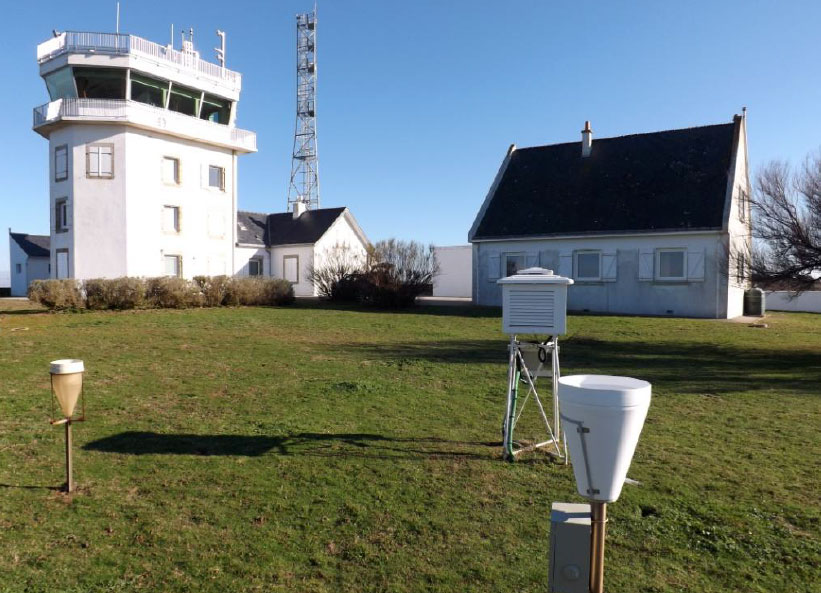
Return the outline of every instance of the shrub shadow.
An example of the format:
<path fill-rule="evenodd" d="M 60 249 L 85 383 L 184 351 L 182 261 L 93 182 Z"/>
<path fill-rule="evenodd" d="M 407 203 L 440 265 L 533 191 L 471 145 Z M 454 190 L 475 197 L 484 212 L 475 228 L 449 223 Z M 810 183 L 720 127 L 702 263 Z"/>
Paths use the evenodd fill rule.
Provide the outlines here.
<path fill-rule="evenodd" d="M 733 346 L 699 343 L 655 342 L 619 342 L 580 338 L 570 338 L 560 342 L 562 374 L 587 373 L 635 376 L 680 393 L 703 393 L 714 394 L 730 392 L 772 390 L 776 391 L 803 390 L 815 393 L 821 380 L 821 357 L 817 352 L 767 349 L 755 349 Z M 500 340 L 445 340 L 405 343 L 352 343 L 339 345 L 339 349 L 379 360 L 406 363 L 413 360 L 441 363 L 495 363 L 507 365 L 507 342 Z"/>

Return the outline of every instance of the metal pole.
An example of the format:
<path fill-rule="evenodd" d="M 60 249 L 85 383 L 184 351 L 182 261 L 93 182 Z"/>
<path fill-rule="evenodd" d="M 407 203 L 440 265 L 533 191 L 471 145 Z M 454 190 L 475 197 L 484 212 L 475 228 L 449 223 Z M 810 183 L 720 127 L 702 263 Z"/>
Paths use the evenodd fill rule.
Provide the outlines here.
<path fill-rule="evenodd" d="M 590 581 L 589 585 L 590 593 L 603 593 L 604 563 L 605 533 L 607 518 L 606 503 L 591 501 L 591 550 Z"/>
<path fill-rule="evenodd" d="M 73 466 L 72 453 L 72 444 L 71 421 L 67 420 L 65 424 L 66 450 L 66 491 L 70 493 L 74 491 L 74 485 L 72 473 Z"/>

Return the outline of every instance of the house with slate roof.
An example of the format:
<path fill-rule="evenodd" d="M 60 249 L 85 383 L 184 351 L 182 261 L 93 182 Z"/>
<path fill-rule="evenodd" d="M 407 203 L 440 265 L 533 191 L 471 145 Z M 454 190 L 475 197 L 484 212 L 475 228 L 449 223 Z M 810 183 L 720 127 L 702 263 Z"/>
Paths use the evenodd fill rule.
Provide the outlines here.
<path fill-rule="evenodd" d="M 333 253 L 341 254 L 353 263 L 364 263 L 370 242 L 347 207 L 306 210 L 303 203 L 296 203 L 292 212 L 266 214 L 238 211 L 235 254 L 236 275 L 262 275 L 283 278 L 292 282 L 296 296 L 317 296 L 316 288 L 308 277 L 311 265 L 319 265 Z"/>
<path fill-rule="evenodd" d="M 10 278 L 11 296 L 26 296 L 29 284 L 36 279 L 48 279 L 50 275 L 50 237 L 46 235 L 33 235 L 21 233 L 14 233 L 9 228 Z"/>
<path fill-rule="evenodd" d="M 751 240 L 746 115 L 736 115 L 730 123 L 593 140 L 589 121 L 582 132 L 582 141 L 527 148 L 510 147 L 468 234 L 473 252 L 473 302 L 482 305 L 501 306 L 502 296 L 497 280 L 525 267 L 542 266 L 575 280 L 568 293 L 568 309 L 619 314 L 666 315 L 728 319 L 742 314 L 744 289 L 749 288 L 749 265 L 745 259 Z"/>

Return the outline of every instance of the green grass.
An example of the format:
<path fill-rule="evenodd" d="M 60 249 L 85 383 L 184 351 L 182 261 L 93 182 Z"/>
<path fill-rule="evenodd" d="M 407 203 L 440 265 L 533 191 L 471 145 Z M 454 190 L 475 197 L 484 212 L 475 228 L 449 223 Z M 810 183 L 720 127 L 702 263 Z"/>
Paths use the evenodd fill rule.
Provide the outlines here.
<path fill-rule="evenodd" d="M 578 501 L 571 469 L 536 453 L 513 465 L 500 461 L 500 425 L 504 404 L 506 345 L 497 311 L 430 308 L 401 314 L 301 305 L 295 307 L 67 314 L 0 312 L 0 591 L 414 591 L 545 591 L 550 504 L 554 501 Z M 653 403 L 629 474 L 642 485 L 626 486 L 619 501 L 610 505 L 605 582 L 607 591 L 821 591 L 821 437 L 821 316 L 773 313 L 766 329 L 718 321 L 574 316 L 562 350 L 563 371 L 631 375 L 653 382 Z M 48 424 L 49 360 L 74 356 L 86 360 L 87 422 L 75 425 L 75 495 L 61 494 L 63 431 Z M 538 435 L 529 419 L 522 430 Z"/>

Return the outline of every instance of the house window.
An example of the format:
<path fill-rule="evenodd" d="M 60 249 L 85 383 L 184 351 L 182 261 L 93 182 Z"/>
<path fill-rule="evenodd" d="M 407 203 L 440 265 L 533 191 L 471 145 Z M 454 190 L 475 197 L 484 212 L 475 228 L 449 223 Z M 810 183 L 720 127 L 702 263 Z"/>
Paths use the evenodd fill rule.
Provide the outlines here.
<path fill-rule="evenodd" d="M 258 276 L 262 275 L 262 258 L 253 258 L 249 260 L 248 268 L 249 272 L 249 276 Z"/>
<path fill-rule="evenodd" d="M 579 251 L 574 253 L 575 261 L 575 278 L 579 280 L 586 280 L 593 281 L 601 279 L 601 253 L 598 251 Z"/>
<path fill-rule="evenodd" d="M 166 232 L 177 233 L 180 231 L 180 208 L 177 206 L 163 206 L 162 225 L 162 230 Z"/>
<path fill-rule="evenodd" d="M 162 178 L 164 183 L 171 185 L 179 185 L 180 181 L 180 163 L 178 158 L 170 157 L 163 157 L 162 164 Z"/>
<path fill-rule="evenodd" d="M 657 280 L 685 280 L 686 276 L 685 272 L 686 268 L 686 250 L 677 248 L 675 249 L 660 249 L 656 250 L 656 260 Z"/>
<path fill-rule="evenodd" d="M 56 279 L 69 278 L 69 266 L 68 249 L 58 249 L 56 252 Z"/>
<path fill-rule="evenodd" d="M 55 181 L 62 181 L 68 179 L 68 154 L 67 145 L 63 145 L 55 148 L 54 157 L 55 177 Z"/>
<path fill-rule="evenodd" d="M 294 284 L 299 282 L 298 263 L 298 256 L 284 256 L 283 263 L 284 279 Z"/>
<path fill-rule="evenodd" d="M 741 190 L 739 196 L 739 210 L 738 214 L 740 222 L 745 222 L 749 199 L 747 192 L 745 190 Z"/>
<path fill-rule="evenodd" d="M 68 219 L 67 198 L 62 198 L 55 201 L 55 231 L 59 233 L 68 231 Z"/>
<path fill-rule="evenodd" d="M 504 277 L 515 275 L 520 270 L 525 268 L 525 254 L 505 254 L 503 258 L 504 266 Z"/>
<path fill-rule="evenodd" d="M 87 177 L 92 178 L 104 178 L 109 179 L 114 177 L 113 170 L 113 144 L 97 144 L 86 146 L 86 153 Z"/>
<path fill-rule="evenodd" d="M 177 255 L 165 255 L 164 257 L 165 275 L 168 276 L 181 277 L 181 269 L 182 267 L 181 256 Z"/>
<path fill-rule="evenodd" d="M 739 285 L 743 285 L 746 281 L 747 269 L 746 259 L 744 254 L 739 254 L 737 261 L 736 272 L 736 280 Z"/>
<path fill-rule="evenodd" d="M 225 170 L 221 167 L 210 165 L 208 171 L 208 186 L 219 190 L 224 191 L 225 187 Z"/>
<path fill-rule="evenodd" d="M 16 263 L 15 270 L 16 268 L 16 273 L 18 274 L 22 273 L 22 266 L 20 263 Z"/>

